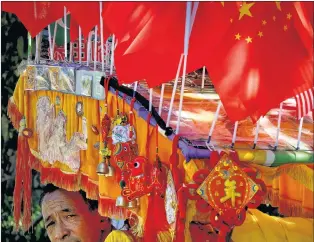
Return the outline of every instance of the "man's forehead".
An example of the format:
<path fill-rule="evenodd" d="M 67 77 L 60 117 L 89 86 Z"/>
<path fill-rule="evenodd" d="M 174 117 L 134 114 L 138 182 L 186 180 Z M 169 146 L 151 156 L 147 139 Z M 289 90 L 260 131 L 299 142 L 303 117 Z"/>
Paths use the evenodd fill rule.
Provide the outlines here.
<path fill-rule="evenodd" d="M 51 193 L 46 194 L 43 199 L 42 206 L 42 212 L 44 217 L 48 217 L 49 216 L 53 213 L 55 212 L 59 212 L 65 209 L 73 210 L 80 209 L 84 203 L 83 199 L 79 193 L 70 192 L 59 189 Z"/>

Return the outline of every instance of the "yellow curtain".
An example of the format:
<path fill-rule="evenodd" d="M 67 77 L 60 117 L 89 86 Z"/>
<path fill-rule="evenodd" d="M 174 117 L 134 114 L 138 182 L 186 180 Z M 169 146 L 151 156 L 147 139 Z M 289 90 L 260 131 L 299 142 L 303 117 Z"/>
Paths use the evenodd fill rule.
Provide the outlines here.
<path fill-rule="evenodd" d="M 38 165 L 37 169 L 41 171 L 44 182 L 50 182 L 69 190 L 77 190 L 81 188 L 87 192 L 88 197 L 95 199 L 111 199 L 113 202 L 120 194 L 120 188 L 117 181 L 113 178 L 99 177 L 96 172 L 97 165 L 102 159 L 94 145 L 101 140 L 101 135 L 94 134 L 90 126 L 95 125 L 100 132 L 101 126 L 101 120 L 104 114 L 104 102 L 90 98 L 52 91 L 24 91 L 24 75 L 22 75 L 17 84 L 14 93 L 11 105 L 16 105 L 18 111 L 26 117 L 27 123 L 27 127 L 33 130 L 33 136 L 28 140 L 30 148 L 33 154 L 36 155 L 38 151 L 38 138 L 36 132 L 36 126 L 37 112 L 36 107 L 39 97 L 43 96 L 47 96 L 53 104 L 56 102 L 57 95 L 60 99 L 60 105 L 56 107 L 56 113 L 60 110 L 64 111 L 67 117 L 66 132 L 67 140 L 69 141 L 74 132 L 82 132 L 82 117 L 78 117 L 76 113 L 76 103 L 80 101 L 83 105 L 84 116 L 87 121 L 87 130 L 88 134 L 87 151 L 80 151 L 81 165 L 79 173 L 73 173 L 69 167 L 61 161 L 56 162 L 52 165 L 42 161 Z M 274 206 L 278 205 L 287 215 L 302 216 L 308 216 L 313 213 L 313 187 L 309 186 L 312 180 L 308 178 L 313 175 L 313 171 L 308 170 L 300 177 L 292 172 L 285 171 L 277 174 L 273 169 L 280 169 L 278 168 L 271 168 L 253 165 L 249 165 L 253 167 L 257 168 L 261 171 L 262 177 L 269 189 L 268 196 L 270 201 Z M 139 155 L 147 156 L 150 163 L 154 162 L 156 148 L 154 127 L 150 126 L 148 131 L 149 137 L 147 141 L 147 121 L 138 116 L 137 112 L 134 110 L 135 119 L 134 124 L 137 136 L 137 142 L 139 150 Z M 191 182 L 191 178 L 195 171 L 204 167 L 204 161 L 198 160 L 192 160 L 188 163 L 184 162 L 184 157 L 178 149 L 179 159 L 179 167 L 185 170 L 185 182 Z M 172 142 L 166 137 L 159 133 L 159 155 L 162 162 L 169 165 L 169 158 L 172 152 Z M 116 95 L 109 92 L 108 99 L 108 112 L 110 117 L 114 117 L 117 113 Z M 190 219 L 199 220 L 206 220 L 206 218 L 202 218 L 200 214 L 196 214 L 194 202 L 189 202 Z M 137 213 L 146 221 L 147 198 L 141 198 L 141 208 Z M 120 113 L 123 109 L 123 100 L 118 97 L 118 102 Z M 129 105 L 125 104 L 125 111 L 128 115 L 130 109 Z M 146 143 L 149 142 L 149 151 L 146 155 Z M 294 167 L 300 167 L 303 165 L 297 165 Z M 290 209 L 293 207 L 298 207 L 295 209 Z"/>
<path fill-rule="evenodd" d="M 289 218 L 281 218 L 270 216 L 261 212 L 256 209 L 250 209 L 246 215 L 246 219 L 242 225 L 234 228 L 232 235 L 232 240 L 235 242 L 280 242 L 285 241 L 294 242 L 298 241 L 307 242 L 313 242 L 313 219 L 299 218 L 295 217 Z"/>

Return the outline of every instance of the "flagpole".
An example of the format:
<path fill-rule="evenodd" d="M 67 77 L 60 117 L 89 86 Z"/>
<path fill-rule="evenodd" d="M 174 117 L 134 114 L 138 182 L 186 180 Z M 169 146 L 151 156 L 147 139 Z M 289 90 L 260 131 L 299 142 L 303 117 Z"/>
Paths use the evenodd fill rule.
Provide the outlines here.
<path fill-rule="evenodd" d="M 102 3 L 100 0 L 99 4 L 100 16 L 100 25 L 101 41 L 101 56 L 102 68 L 102 72 L 104 72 L 104 45 L 104 40 L 103 25 L 102 10 L 103 6 L 102 8 Z"/>
<path fill-rule="evenodd" d="M 92 33 L 90 31 L 88 35 L 87 50 L 87 66 L 89 66 L 89 64 L 91 60 L 90 61 L 91 57 L 90 59 L 91 55 L 90 57 L 91 49 L 91 37 Z"/>
<path fill-rule="evenodd" d="M 173 104 L 174 100 L 177 87 L 177 85 L 178 81 L 181 68 L 183 57 L 184 54 L 181 54 L 180 60 L 178 66 L 177 72 L 176 74 L 176 78 L 174 84 L 171 98 L 170 103 L 170 107 L 169 107 L 167 119 L 166 125 L 168 128 L 170 124 L 171 112 L 172 114 Z"/>
<path fill-rule="evenodd" d="M 209 133 L 207 141 L 207 144 L 210 144 L 212 135 L 213 133 L 216 122 L 218 119 L 219 114 L 220 110 L 220 109 L 222 105 L 221 101 L 219 101 L 215 114 L 211 127 Z"/>
<path fill-rule="evenodd" d="M 302 131 L 303 121 L 304 117 L 301 117 L 299 124 L 298 137 L 296 150 L 299 150 L 300 148 L 300 144 Z"/>
<path fill-rule="evenodd" d="M 69 58 L 70 62 L 73 62 L 73 43 L 70 42 L 70 54 Z"/>
<path fill-rule="evenodd" d="M 28 63 L 29 65 L 32 58 L 32 39 L 30 34 L 28 31 L 28 56 L 27 61 L 28 59 Z"/>
<path fill-rule="evenodd" d="M 137 90 L 138 82 L 137 80 L 134 85 L 133 98 L 134 98 Z"/>
<path fill-rule="evenodd" d="M 158 112 L 159 116 L 161 115 L 163 100 L 164 94 L 165 84 L 162 84 L 161 91 L 161 95 L 159 104 L 159 108 Z"/>
<path fill-rule="evenodd" d="M 151 87 L 149 90 L 149 111 L 151 114 L 152 110 L 152 106 L 153 92 Z"/>
<path fill-rule="evenodd" d="M 67 18 L 66 20 L 67 14 L 66 14 L 67 12 L 66 7 L 64 7 L 64 27 L 65 25 L 64 30 L 64 51 L 65 59 L 64 59 L 66 62 L 67 58 Z"/>
<path fill-rule="evenodd" d="M 95 32 L 94 43 L 94 71 L 96 71 L 97 56 L 97 34 L 98 28 L 96 24 L 95 28 Z"/>
<path fill-rule="evenodd" d="M 82 61 L 82 48 L 81 50 L 82 42 L 82 37 L 81 28 L 79 25 L 79 62 L 81 65 Z"/>
<path fill-rule="evenodd" d="M 238 120 L 237 122 L 236 120 L 233 134 L 231 148 L 233 149 L 235 144 L 237 131 L 238 125 Z"/>
<path fill-rule="evenodd" d="M 53 51 L 52 49 L 53 55 L 52 60 L 54 60 L 54 52 L 56 37 L 56 35 L 58 23 L 56 21 L 55 23 L 53 37 L 53 42 L 52 47 Z"/>
<path fill-rule="evenodd" d="M 38 39 L 38 35 L 40 34 L 37 34 L 35 38 L 35 63 L 39 64 L 38 63 L 38 41 L 39 43 Z"/>
<path fill-rule="evenodd" d="M 114 74 L 113 73 L 114 62 L 114 58 L 115 42 L 115 35 L 112 35 L 111 51 L 110 66 L 110 75 Z"/>
<path fill-rule="evenodd" d="M 253 149 L 257 148 L 256 147 L 257 142 L 258 138 L 258 136 L 260 125 L 260 119 L 263 117 L 260 117 L 257 123 L 255 132 L 255 136 L 254 140 Z"/>
<path fill-rule="evenodd" d="M 205 66 L 203 66 L 202 79 L 202 83 L 201 90 L 205 89 L 204 88 L 205 78 Z"/>
<path fill-rule="evenodd" d="M 277 128 L 276 139 L 275 143 L 274 150 L 277 150 L 279 138 L 280 130 L 281 119 L 282 113 L 282 108 L 283 104 L 281 101 L 280 106 L 280 108 L 278 118 Z"/>
<path fill-rule="evenodd" d="M 50 23 L 48 26 L 48 31 L 49 45 L 50 49 L 49 47 L 50 53 L 50 60 L 53 60 L 53 50 L 52 43 L 51 34 L 50 30 L 51 32 Z"/>
<path fill-rule="evenodd" d="M 176 130 L 176 134 L 179 134 L 181 116 L 183 103 L 184 90 L 186 74 L 187 61 L 189 42 L 189 40 L 192 27 L 191 22 L 191 16 L 192 18 L 192 22 L 193 22 L 195 17 L 198 4 L 195 4 L 193 10 L 193 18 L 191 15 L 192 2 L 188 1 L 186 7 L 186 22 L 185 27 L 184 46 L 184 56 L 183 69 L 182 74 L 183 72 L 182 81 L 180 97 L 179 108 L 177 123 Z"/>

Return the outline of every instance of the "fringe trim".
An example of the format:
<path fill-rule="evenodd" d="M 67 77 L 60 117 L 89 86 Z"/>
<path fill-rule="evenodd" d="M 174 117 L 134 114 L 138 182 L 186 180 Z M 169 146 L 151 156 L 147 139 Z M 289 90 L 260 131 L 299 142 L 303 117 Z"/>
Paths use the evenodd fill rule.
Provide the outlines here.
<path fill-rule="evenodd" d="M 98 184 L 94 181 L 90 179 L 89 178 L 88 176 L 82 173 L 81 172 L 80 188 L 86 192 L 86 196 L 88 199 L 97 200 L 98 200 L 99 196 L 99 193 Z"/>
<path fill-rule="evenodd" d="M 51 183 L 61 188 L 71 191 L 77 191 L 81 189 L 86 192 L 86 198 L 94 200 L 98 200 L 99 196 L 98 193 L 99 191 L 97 182 L 90 179 L 87 175 L 80 173 L 67 173 L 59 169 L 60 168 L 44 167 L 39 160 L 37 160 L 30 163 L 31 167 L 41 173 L 41 183 L 46 184 Z M 33 154 L 37 152 L 31 150 Z"/>
<path fill-rule="evenodd" d="M 288 198 L 280 196 L 279 194 L 279 190 L 277 189 L 272 189 L 271 187 L 267 187 L 267 193 L 264 202 L 265 204 L 269 204 L 274 207 L 278 207 L 279 213 L 285 216 L 290 217 L 314 218 L 314 210 L 312 209 L 306 208 L 302 206 L 302 201 L 292 200 Z"/>
<path fill-rule="evenodd" d="M 284 215 L 286 216 L 293 217 L 312 218 L 314 218 L 314 210 L 312 209 L 307 209 L 302 206 L 302 202 L 289 199 L 282 197 L 280 197 L 279 206 L 279 213 Z"/>
<path fill-rule="evenodd" d="M 314 170 L 307 164 L 288 164 L 277 167 L 267 167 L 254 164 L 249 164 L 249 167 L 254 168 L 260 172 L 262 176 L 262 177 L 266 177 L 270 179 L 274 179 L 278 177 L 282 174 L 287 174 L 295 180 L 310 190 L 313 191 L 314 177 Z"/>
<path fill-rule="evenodd" d="M 100 196 L 98 202 L 98 211 L 102 216 L 106 216 L 119 220 L 124 220 L 128 218 L 129 211 L 126 208 L 116 207 L 115 203 L 116 203 L 115 199 Z"/>
<path fill-rule="evenodd" d="M 16 130 L 19 130 L 20 122 L 23 117 L 14 101 L 13 96 L 9 99 L 7 109 L 7 114 L 12 124 Z"/>
<path fill-rule="evenodd" d="M 306 165 L 290 165 L 288 166 L 282 166 L 278 168 L 277 173 L 279 176 L 281 173 L 285 173 L 287 174 L 295 180 L 302 184 L 307 188 L 313 192 L 313 188 L 314 176 L 313 177 L 314 172 L 313 169 L 310 168 Z"/>
<path fill-rule="evenodd" d="M 79 182 L 80 178 L 80 174 L 67 174 L 63 172 L 58 168 L 47 168 L 42 166 L 40 171 L 41 175 L 40 177 L 41 179 L 41 183 L 45 184 L 50 183 L 54 184 L 54 185 L 67 190 L 70 191 L 79 191 L 80 189 Z"/>

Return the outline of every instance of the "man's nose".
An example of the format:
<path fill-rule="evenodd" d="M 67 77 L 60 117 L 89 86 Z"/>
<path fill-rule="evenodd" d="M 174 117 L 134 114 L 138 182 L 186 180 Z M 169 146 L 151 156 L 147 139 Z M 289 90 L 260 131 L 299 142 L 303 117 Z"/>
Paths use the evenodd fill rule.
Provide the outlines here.
<path fill-rule="evenodd" d="M 59 222 L 61 223 L 56 224 L 55 233 L 55 240 L 58 241 L 63 241 L 65 239 L 70 236 L 70 230 L 68 229 L 67 228 L 64 224 L 65 223 Z"/>

